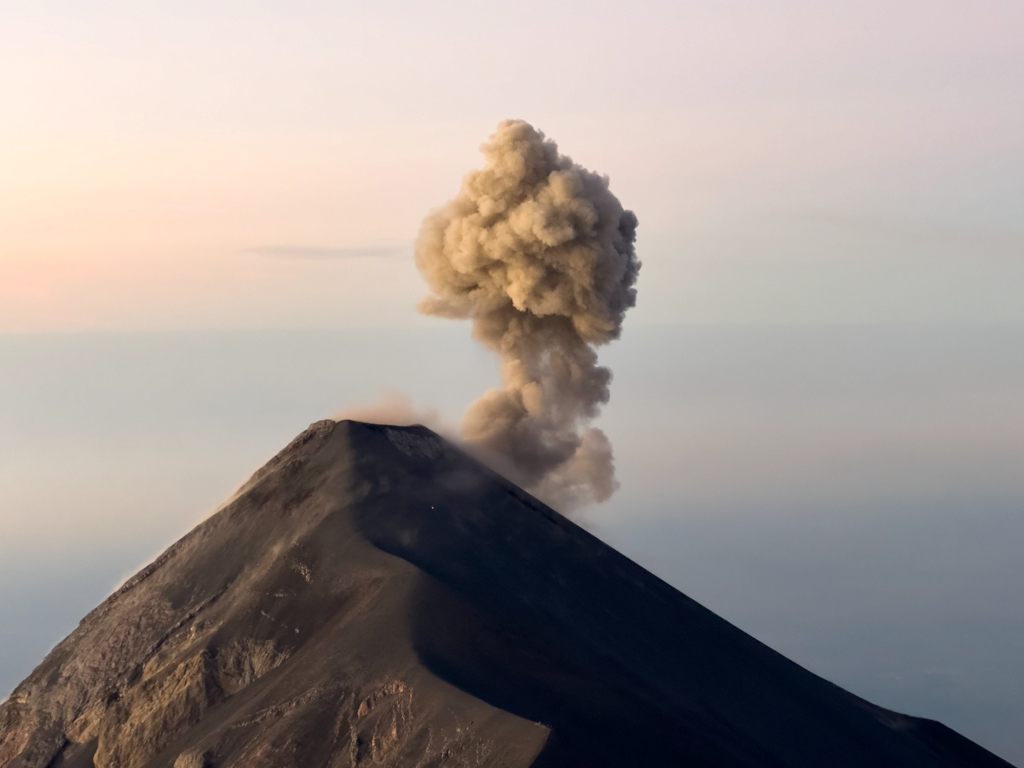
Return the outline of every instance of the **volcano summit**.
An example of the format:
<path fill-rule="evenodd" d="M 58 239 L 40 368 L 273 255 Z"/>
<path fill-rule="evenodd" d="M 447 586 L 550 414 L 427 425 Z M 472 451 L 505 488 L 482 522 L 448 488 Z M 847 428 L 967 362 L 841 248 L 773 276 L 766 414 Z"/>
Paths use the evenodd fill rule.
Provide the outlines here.
<path fill-rule="evenodd" d="M 425 428 L 325 421 L 314 424 L 250 479 L 227 504 L 142 570 L 90 614 L 0 706 L 0 768 L 195 768 L 229 766 L 316 768 L 320 766 L 608 768 L 702 766 L 1005 768 L 1008 764 L 942 725 L 875 707 L 804 670 L 700 606 Z"/>

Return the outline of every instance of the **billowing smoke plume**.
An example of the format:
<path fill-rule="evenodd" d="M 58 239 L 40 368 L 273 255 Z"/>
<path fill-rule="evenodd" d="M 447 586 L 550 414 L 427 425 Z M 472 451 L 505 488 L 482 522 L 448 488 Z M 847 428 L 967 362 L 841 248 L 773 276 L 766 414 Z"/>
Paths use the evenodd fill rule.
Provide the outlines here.
<path fill-rule="evenodd" d="M 463 437 L 503 463 L 503 468 L 528 489 L 562 509 L 606 499 L 616 490 L 611 444 L 601 430 L 586 427 L 609 398 L 610 371 L 597 363 L 596 347 L 619 337 L 625 312 L 636 303 L 635 284 L 640 266 L 634 248 L 637 219 L 609 190 L 607 178 L 586 170 L 559 153 L 555 144 L 524 121 L 504 121 L 482 150 L 486 159 L 484 167 L 465 176 L 459 195 L 425 220 L 417 243 L 416 260 L 433 293 L 419 307 L 426 314 L 472 319 L 474 337 L 502 355 L 503 389 L 488 391 L 466 409 L 462 429 Z"/>

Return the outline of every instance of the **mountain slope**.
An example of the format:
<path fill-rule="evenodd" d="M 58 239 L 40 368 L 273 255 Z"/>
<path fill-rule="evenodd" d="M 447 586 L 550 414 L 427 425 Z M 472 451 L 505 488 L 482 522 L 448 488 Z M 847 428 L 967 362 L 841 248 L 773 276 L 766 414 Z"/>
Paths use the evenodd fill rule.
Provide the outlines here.
<path fill-rule="evenodd" d="M 221 509 L 134 577 L 86 618 L 0 707 L 0 768 L 66 766 L 113 768 L 232 766 L 513 766 L 613 768 L 668 766 L 799 766 L 1004 767 L 1008 764 L 941 725 L 876 708 L 809 673 L 714 615 L 422 427 L 400 428 L 345 421 L 315 423 L 261 470 Z"/>

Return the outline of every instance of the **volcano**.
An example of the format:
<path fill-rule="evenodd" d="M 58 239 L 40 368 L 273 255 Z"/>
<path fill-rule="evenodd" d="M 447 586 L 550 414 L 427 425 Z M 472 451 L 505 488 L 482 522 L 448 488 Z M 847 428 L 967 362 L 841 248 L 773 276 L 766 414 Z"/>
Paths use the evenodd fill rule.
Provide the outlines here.
<path fill-rule="evenodd" d="M 0 768 L 144 768 L 389 766 L 393 768 L 632 768 L 732 766 L 983 768 L 1010 765 L 937 722 L 902 715 L 872 705 L 810 673 L 713 614 L 425 428 L 324 421 L 312 425 L 249 480 L 223 507 L 132 578 L 85 618 L 0 707 Z"/>

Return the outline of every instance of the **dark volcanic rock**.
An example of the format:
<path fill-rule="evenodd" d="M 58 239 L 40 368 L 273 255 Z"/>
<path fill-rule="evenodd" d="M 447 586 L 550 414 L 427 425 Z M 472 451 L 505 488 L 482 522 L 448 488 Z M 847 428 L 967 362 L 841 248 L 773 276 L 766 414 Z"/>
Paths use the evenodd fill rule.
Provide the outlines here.
<path fill-rule="evenodd" d="M 711 613 L 422 427 L 404 428 L 330 421 L 314 424 L 253 477 L 222 509 L 178 542 L 91 613 L 0 706 L 0 767 L 158 768 L 329 766 L 617 768 L 670 766 L 935 767 L 1009 765 L 944 726 L 877 708 L 802 669 Z"/>

